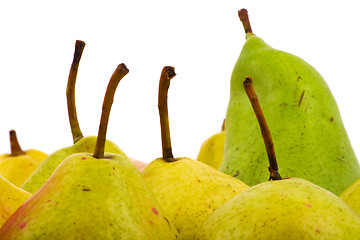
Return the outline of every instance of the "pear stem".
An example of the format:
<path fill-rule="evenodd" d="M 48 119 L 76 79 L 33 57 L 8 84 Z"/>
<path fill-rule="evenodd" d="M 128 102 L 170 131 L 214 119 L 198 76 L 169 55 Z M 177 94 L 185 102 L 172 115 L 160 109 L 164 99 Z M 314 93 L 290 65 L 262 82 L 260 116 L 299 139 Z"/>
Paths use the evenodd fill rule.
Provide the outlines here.
<path fill-rule="evenodd" d="M 238 11 L 238 15 L 243 25 L 245 32 L 246 33 L 253 33 L 252 30 L 249 19 L 247 10 L 246 9 L 242 9 Z"/>
<path fill-rule="evenodd" d="M 256 94 L 253 86 L 253 82 L 251 77 L 246 77 L 244 81 L 243 80 L 243 85 L 246 93 L 251 103 L 253 109 L 258 121 L 261 130 L 262 136 L 262 137 L 264 141 L 269 162 L 269 166 L 268 168 L 270 173 L 270 177 L 269 180 L 280 180 L 282 179 L 278 171 L 278 167 L 274 148 L 273 142 L 269 128 L 263 113 L 260 105 L 259 100 Z"/>
<path fill-rule="evenodd" d="M 109 120 L 110 113 L 116 89 L 120 81 L 129 71 L 124 63 L 120 64 L 119 64 L 112 75 L 110 80 L 108 84 L 104 99 L 102 109 L 102 111 L 98 135 L 93 156 L 95 158 L 103 158 L 104 156 L 105 145 L 107 128 Z"/>
<path fill-rule="evenodd" d="M 176 75 L 174 67 L 169 66 L 165 66 L 162 71 L 159 83 L 158 102 L 158 107 L 160 119 L 161 132 L 162 146 L 163 159 L 168 162 L 173 161 L 174 157 L 173 156 L 171 143 L 169 123 L 167 98 L 168 100 L 168 91 L 170 84 L 170 80 Z"/>
<path fill-rule="evenodd" d="M 9 134 L 10 136 L 10 140 L 11 154 L 9 155 L 14 156 L 25 155 L 25 153 L 20 146 L 17 138 L 16 131 L 14 130 L 10 130 Z"/>
<path fill-rule="evenodd" d="M 74 144 L 84 137 L 81 131 L 78 120 L 75 102 L 75 86 L 78 69 L 80 60 L 85 46 L 85 42 L 78 40 L 77 40 L 75 44 L 75 48 L 73 60 L 70 70 L 68 78 L 67 89 L 66 87 L 67 104 L 69 120 L 72 133 L 73 139 Z"/>

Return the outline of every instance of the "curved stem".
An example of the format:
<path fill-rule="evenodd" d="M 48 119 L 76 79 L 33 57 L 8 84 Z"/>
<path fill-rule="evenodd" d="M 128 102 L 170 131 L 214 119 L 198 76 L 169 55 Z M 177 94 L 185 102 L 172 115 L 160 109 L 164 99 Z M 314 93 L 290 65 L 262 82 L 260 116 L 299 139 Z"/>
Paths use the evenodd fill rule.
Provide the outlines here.
<path fill-rule="evenodd" d="M 249 19 L 247 10 L 246 9 L 242 9 L 238 11 L 238 15 L 243 25 L 245 32 L 246 33 L 253 33 L 251 27 Z"/>
<path fill-rule="evenodd" d="M 25 153 L 20 146 L 17 137 L 16 132 L 15 130 L 11 130 L 9 133 L 10 137 L 10 141 L 11 153 L 10 155 L 13 156 L 25 155 Z"/>
<path fill-rule="evenodd" d="M 111 109 L 116 89 L 120 81 L 129 71 L 126 66 L 126 65 L 122 63 L 123 64 L 119 64 L 112 75 L 110 80 L 108 84 L 104 99 L 102 109 L 102 111 L 98 135 L 93 156 L 93 157 L 98 158 L 102 158 L 104 157 L 104 153 L 106 137 L 107 128 Z"/>
<path fill-rule="evenodd" d="M 278 171 L 278 167 L 274 148 L 272 139 L 271 134 L 260 105 L 258 98 L 253 87 L 253 85 L 252 78 L 248 77 L 247 76 L 243 82 L 243 85 L 247 95 L 251 103 L 253 109 L 258 121 L 261 130 L 262 136 L 264 141 L 269 162 L 269 168 L 270 176 L 269 180 L 280 180 L 282 179 Z"/>
<path fill-rule="evenodd" d="M 168 96 L 168 89 L 170 85 L 170 81 L 176 74 L 174 68 L 175 67 L 167 66 L 162 69 L 162 71 L 159 83 L 158 102 L 158 107 L 160 119 L 161 132 L 162 146 L 163 159 L 167 161 L 172 161 L 173 157 L 171 142 L 170 133 L 168 113 L 168 106 L 167 102 Z"/>
<path fill-rule="evenodd" d="M 83 50 L 85 46 L 85 42 L 78 40 L 77 39 L 75 46 L 73 61 L 70 69 L 67 86 L 66 90 L 67 102 L 69 120 L 72 133 L 73 139 L 74 144 L 78 141 L 84 137 L 81 131 L 77 117 L 76 107 L 75 102 L 75 86 L 76 80 L 79 64 Z"/>

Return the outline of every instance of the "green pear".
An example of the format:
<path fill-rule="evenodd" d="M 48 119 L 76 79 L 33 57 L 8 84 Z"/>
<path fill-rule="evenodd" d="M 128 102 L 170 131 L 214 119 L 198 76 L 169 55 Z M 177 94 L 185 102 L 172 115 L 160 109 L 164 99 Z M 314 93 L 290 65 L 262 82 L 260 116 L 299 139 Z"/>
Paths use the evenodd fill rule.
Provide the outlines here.
<path fill-rule="evenodd" d="M 360 178 L 357 179 L 357 180 L 342 192 L 339 196 L 343 201 L 344 201 L 353 209 L 359 214 L 360 214 Z"/>
<path fill-rule="evenodd" d="M 12 152 L 0 155 L 0 174 L 16 186 L 18 187 L 22 185 L 31 175 L 35 171 L 39 164 L 39 161 L 41 161 L 41 157 L 44 157 L 44 153 L 35 149 L 31 150 L 31 154 L 27 151 L 29 150 L 23 151 L 18 141 L 15 129 L 9 131 L 10 141 L 10 146 Z"/>
<path fill-rule="evenodd" d="M 90 136 L 84 137 L 79 126 L 76 110 L 75 99 L 75 87 L 77 72 L 80 60 L 85 44 L 84 42 L 77 40 L 75 46 L 74 58 L 70 70 L 67 87 L 67 101 L 69 120 L 73 137 L 74 144 L 71 146 L 59 149 L 48 156 L 37 168 L 32 174 L 21 186 L 21 188 L 31 193 L 35 193 L 46 181 L 51 175 L 59 164 L 67 157 L 72 154 L 80 152 L 92 153 L 94 150 L 97 138 L 96 136 Z M 115 144 L 109 140 L 106 140 L 105 147 L 105 151 L 125 155 L 125 153 Z"/>
<path fill-rule="evenodd" d="M 177 235 L 176 230 L 168 220 L 161 207 L 138 170 L 127 157 L 121 154 L 105 153 L 104 149 L 107 125 L 114 94 L 119 81 L 127 74 L 128 70 L 124 64 L 120 64 L 114 73 L 110 81 L 105 95 L 103 109 L 96 146 L 93 154 L 89 153 L 75 153 L 64 159 L 45 184 L 24 204 L 10 217 L 0 230 L 0 239 L 80 239 L 162 239 L 176 239 Z"/>
<path fill-rule="evenodd" d="M 224 151 L 225 137 L 225 120 L 224 120 L 221 131 L 213 135 L 204 141 L 200 148 L 198 155 L 196 160 L 197 160 L 206 164 L 216 169 L 219 169 L 223 160 Z"/>
<path fill-rule="evenodd" d="M 227 175 L 201 162 L 185 157 L 173 158 L 169 126 L 167 102 L 167 93 L 171 78 L 175 76 L 174 67 L 165 67 L 162 72 L 159 87 L 159 108 L 163 153 L 163 157 L 150 162 L 145 168 L 142 173 L 143 176 L 169 217 L 169 221 L 171 221 L 179 232 L 179 239 L 194 239 L 199 227 L 209 214 L 228 200 L 248 188 L 248 186 L 237 179 Z"/>
<path fill-rule="evenodd" d="M 251 186 L 266 181 L 267 177 L 265 157 L 266 153 L 263 148 L 260 137 L 256 134 L 258 129 L 251 107 L 246 101 L 246 95 L 241 86 L 241 82 L 245 77 L 250 76 L 258 80 L 254 83 L 258 90 L 259 97 L 263 99 L 263 111 L 268 117 L 268 122 L 272 129 L 274 141 L 278 147 L 277 151 L 283 174 L 306 179 L 338 195 L 360 176 L 360 167 L 349 140 L 341 119 L 338 107 L 325 81 L 319 73 L 305 61 L 296 56 L 273 48 L 266 44 L 263 40 L 252 33 L 246 10 L 244 9 L 238 12 L 246 33 L 246 41 L 232 72 L 230 88 L 230 97 L 226 115 L 224 159 L 220 171 L 236 177 Z"/>
<path fill-rule="evenodd" d="M 31 195 L 31 194 L 19 188 L 7 180 L 7 179 L 0 175 L 0 226 L 14 213 L 16 209 L 26 201 Z"/>
<path fill-rule="evenodd" d="M 212 213 L 204 222 L 199 231 L 197 239 L 201 240 L 230 239 L 236 239 L 251 240 L 255 239 L 270 240 L 275 239 L 279 240 L 298 239 L 350 240 L 360 239 L 360 216 L 343 201 L 333 193 L 306 180 L 298 178 L 292 178 L 282 179 L 279 173 L 271 134 L 253 87 L 251 78 L 247 78 L 244 82 L 245 90 L 250 100 L 259 123 L 268 158 L 270 175 L 270 181 L 258 184 L 249 188 L 227 202 Z M 289 155 L 288 159 L 294 157 Z"/>

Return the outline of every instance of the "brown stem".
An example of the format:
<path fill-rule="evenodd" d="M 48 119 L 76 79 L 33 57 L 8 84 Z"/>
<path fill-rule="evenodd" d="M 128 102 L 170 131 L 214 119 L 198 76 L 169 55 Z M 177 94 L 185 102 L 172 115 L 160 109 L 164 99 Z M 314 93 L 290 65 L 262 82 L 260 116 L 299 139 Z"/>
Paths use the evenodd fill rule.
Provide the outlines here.
<path fill-rule="evenodd" d="M 176 75 L 174 67 L 167 66 L 162 69 L 162 71 L 159 83 L 158 102 L 158 106 L 160 119 L 161 133 L 162 145 L 163 159 L 167 161 L 173 161 L 173 156 L 171 143 L 169 123 L 168 112 L 168 106 L 167 102 L 168 96 L 168 91 L 170 84 L 170 80 Z"/>
<path fill-rule="evenodd" d="M 74 144 L 78 141 L 84 137 L 81 131 L 77 117 L 77 114 L 75 102 L 75 86 L 78 69 L 81 56 L 85 46 L 85 42 L 78 40 L 77 39 L 75 46 L 73 61 L 70 69 L 67 86 L 66 90 L 67 102 L 69 120 L 72 133 L 73 139 Z"/>
<path fill-rule="evenodd" d="M 108 84 L 104 99 L 102 109 L 102 111 L 98 135 L 93 156 L 93 157 L 98 158 L 102 158 L 104 157 L 104 153 L 106 137 L 107 128 L 111 109 L 116 89 L 120 81 L 129 71 L 124 63 L 118 65 L 116 69 L 112 75 L 110 80 Z"/>
<path fill-rule="evenodd" d="M 20 146 L 17 138 L 16 131 L 14 130 L 10 130 L 9 135 L 10 135 L 10 139 L 11 153 L 10 155 L 13 156 L 25 155 L 25 153 Z"/>
<path fill-rule="evenodd" d="M 246 9 L 242 9 L 238 11 L 238 15 L 243 25 L 245 32 L 246 33 L 253 33 L 251 27 L 249 19 L 247 10 Z"/>
<path fill-rule="evenodd" d="M 251 77 L 246 77 L 244 81 L 243 80 L 243 85 L 247 95 L 250 101 L 255 114 L 257 118 L 265 145 L 269 161 L 269 168 L 270 176 L 269 180 L 280 180 L 282 179 L 278 171 L 278 167 L 276 159 L 275 151 L 274 149 L 273 142 L 270 131 L 259 103 L 259 101 L 254 89 L 252 79 Z"/>

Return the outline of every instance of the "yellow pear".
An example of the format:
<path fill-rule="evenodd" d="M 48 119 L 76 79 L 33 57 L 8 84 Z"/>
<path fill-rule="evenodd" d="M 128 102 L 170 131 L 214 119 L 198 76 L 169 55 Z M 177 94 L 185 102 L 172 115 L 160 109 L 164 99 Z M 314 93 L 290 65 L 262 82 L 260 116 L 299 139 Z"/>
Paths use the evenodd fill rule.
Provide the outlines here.
<path fill-rule="evenodd" d="M 9 131 L 10 137 L 11 153 L 7 154 L 2 154 L 0 157 L 0 175 L 1 175 L 10 181 L 10 182 L 19 187 L 28 179 L 38 166 L 47 156 L 47 154 L 42 152 L 38 150 L 32 149 L 25 151 L 22 150 L 19 144 L 15 130 Z"/>
<path fill-rule="evenodd" d="M 31 194 L 15 186 L 2 176 L 0 174 L 0 226 L 15 212 L 17 208 L 25 202 L 31 195 Z"/>
<path fill-rule="evenodd" d="M 201 240 L 228 239 L 238 239 L 251 240 L 255 239 L 268 240 L 310 239 L 325 240 L 349 240 L 360 239 L 360 216 L 354 211 L 338 197 L 332 193 L 306 180 L 298 178 L 291 178 L 281 180 L 264 182 L 250 188 L 227 202 L 208 217 L 199 231 L 199 235 L 197 239 Z"/>
<path fill-rule="evenodd" d="M 360 178 L 357 179 L 357 180 L 342 192 L 339 196 L 343 201 L 344 201 L 360 215 Z"/>
<path fill-rule="evenodd" d="M 219 169 L 223 160 L 224 153 L 225 135 L 225 120 L 224 120 L 221 131 L 213 135 L 204 141 L 200 148 L 198 155 L 196 160 L 197 160 L 206 164 L 216 169 Z"/>
<path fill-rule="evenodd" d="M 172 152 L 168 117 L 167 102 L 167 93 L 171 78 L 175 76 L 174 67 L 165 67 L 162 72 L 159 87 L 159 108 L 163 153 L 163 157 L 150 162 L 143 171 L 142 174 L 167 214 L 170 222 L 172 222 L 179 232 L 179 239 L 194 239 L 195 235 L 203 221 L 216 209 L 227 201 L 249 187 L 246 184 L 235 178 L 225 174 L 201 162 L 186 157 L 174 158 Z"/>

